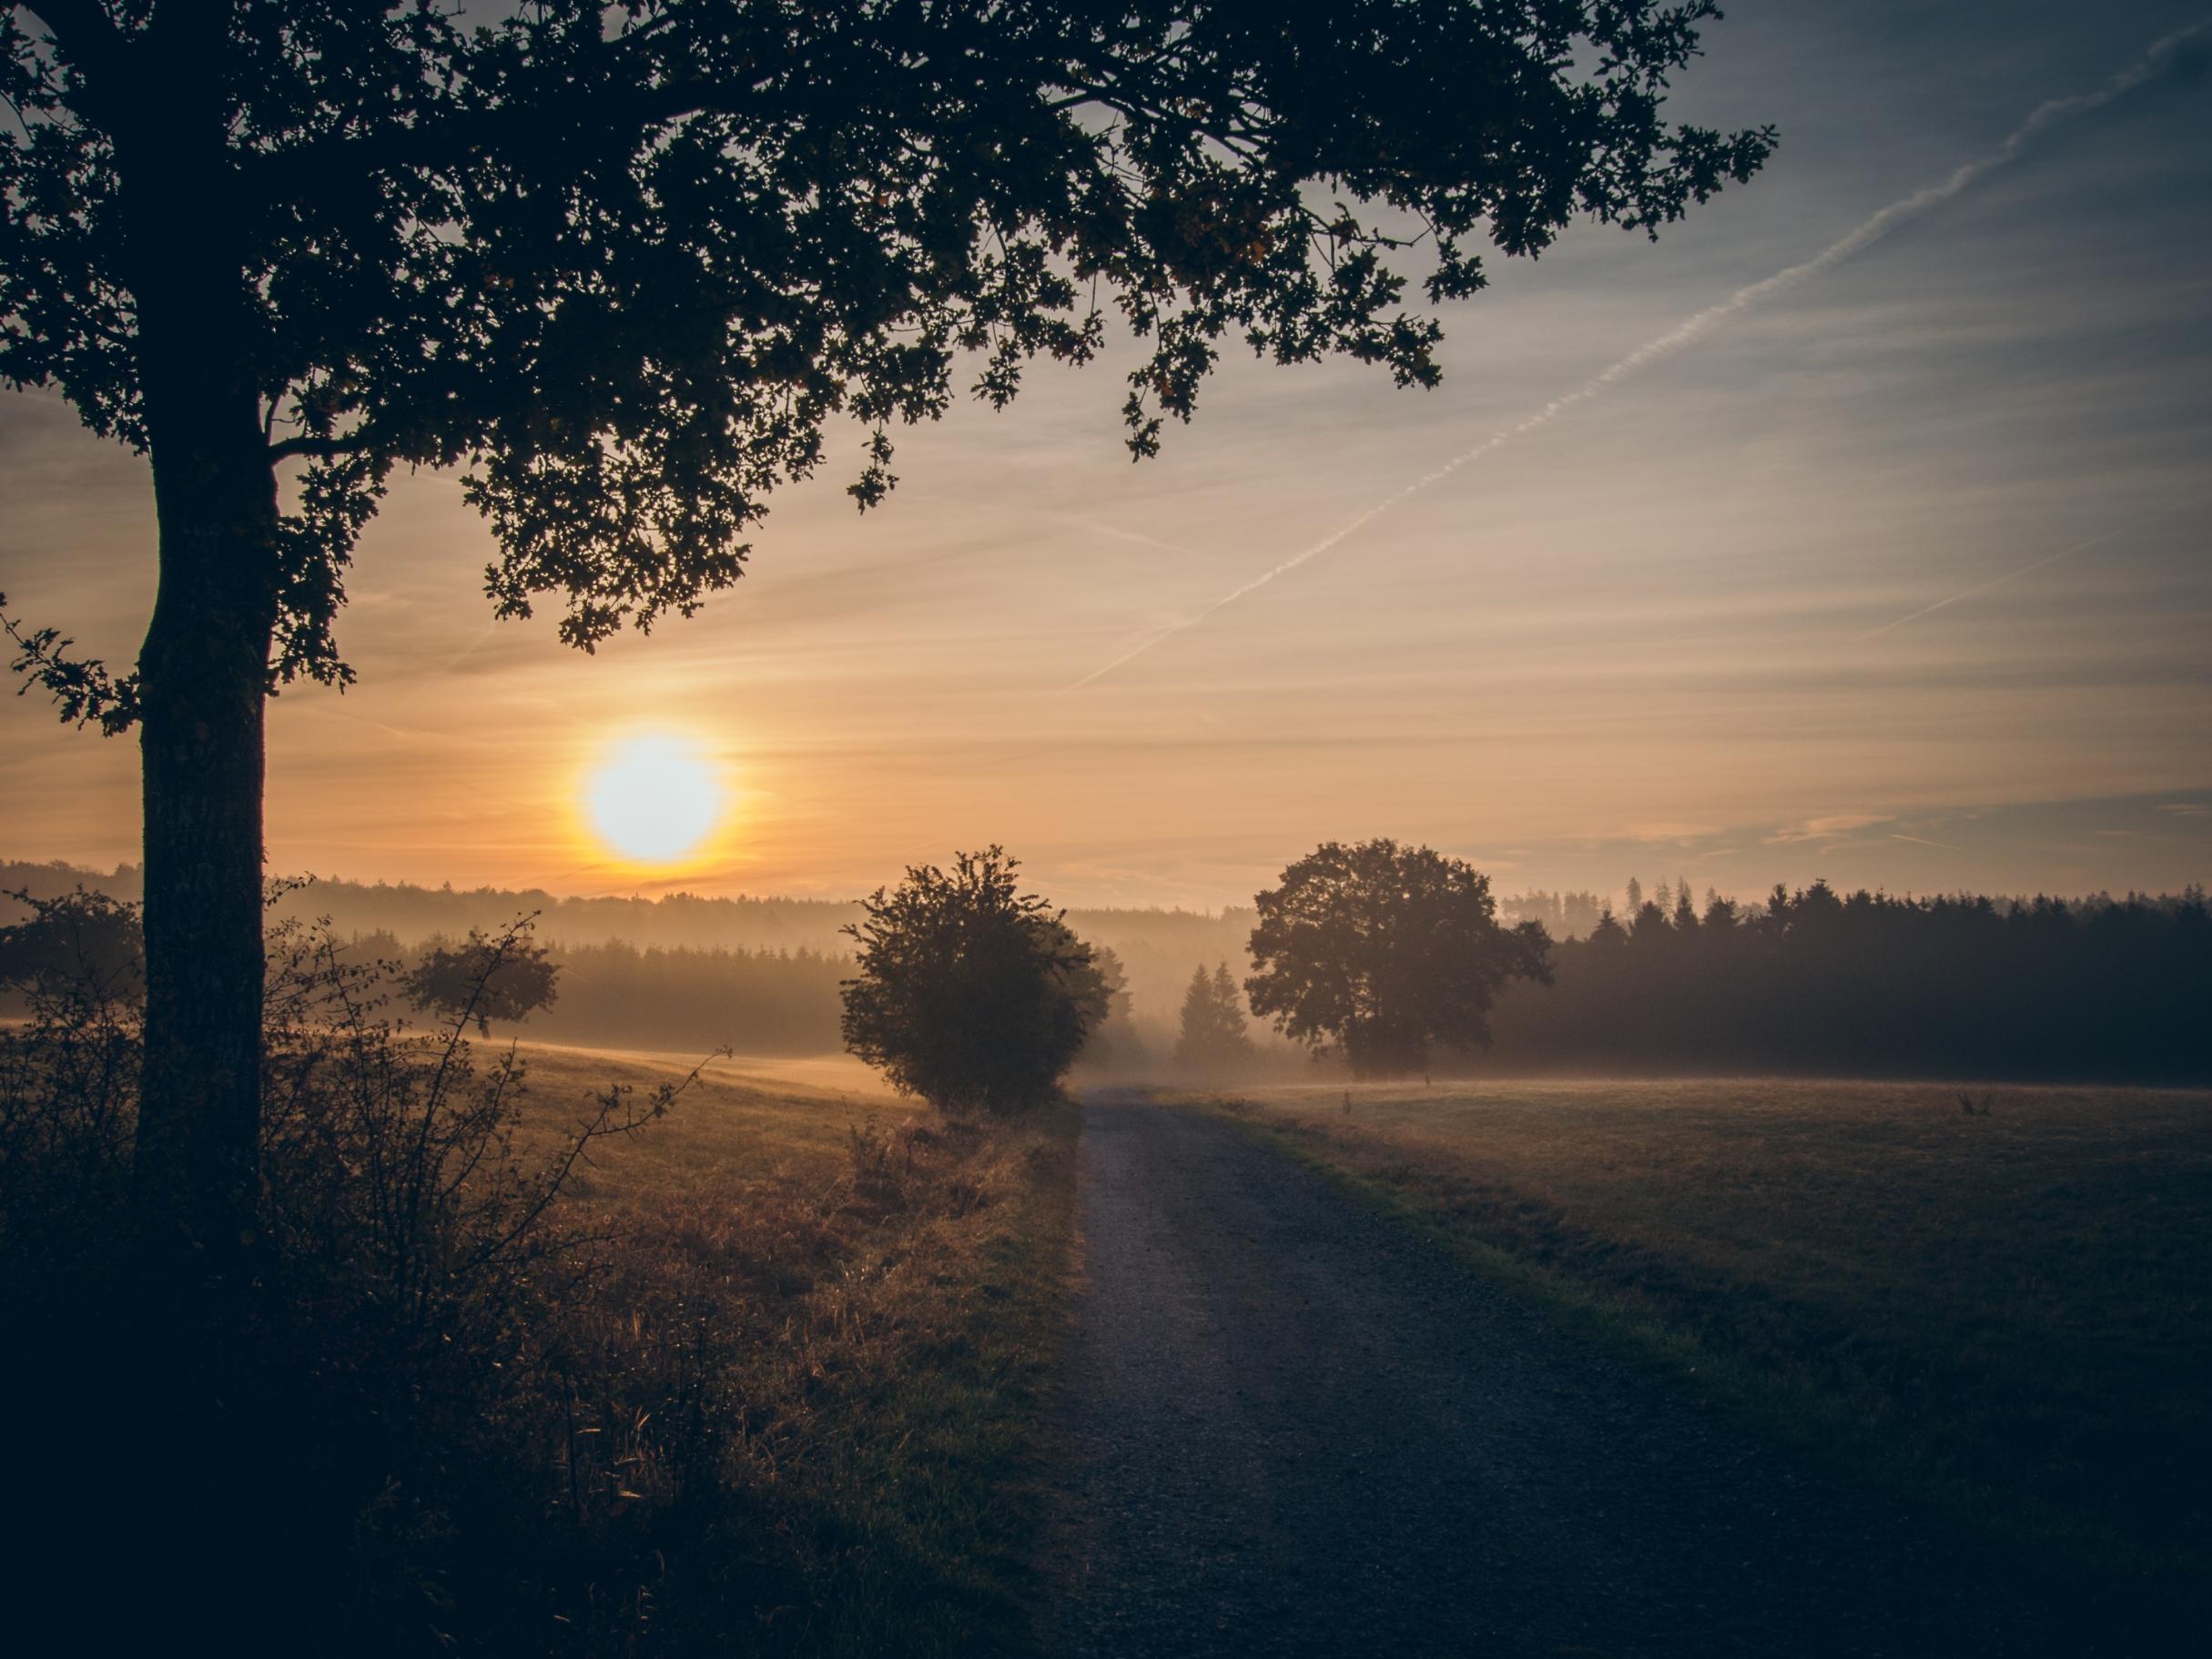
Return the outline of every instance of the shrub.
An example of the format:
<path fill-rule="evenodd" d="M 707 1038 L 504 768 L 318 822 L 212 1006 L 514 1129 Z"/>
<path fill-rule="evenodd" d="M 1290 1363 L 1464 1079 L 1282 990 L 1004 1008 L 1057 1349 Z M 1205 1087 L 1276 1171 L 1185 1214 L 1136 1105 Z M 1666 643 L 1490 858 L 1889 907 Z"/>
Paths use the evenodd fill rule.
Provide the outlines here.
<path fill-rule="evenodd" d="M 895 1087 L 950 1110 L 1017 1111 L 1049 1098 L 1110 1006 L 1111 991 L 1092 953 L 1043 899 L 1018 892 L 1017 862 L 996 847 L 959 855 L 950 870 L 914 865 L 898 889 L 878 891 L 863 902 L 866 920 L 846 930 L 857 941 L 856 977 L 844 982 L 843 1032 L 849 1050 L 883 1071 Z"/>
<path fill-rule="evenodd" d="M 563 1133 L 524 1132 L 525 1067 L 512 1047 L 482 1060 L 466 1037 L 480 1003 L 466 995 L 444 1024 L 418 1031 L 388 1016 L 396 965 L 352 956 L 327 926 L 286 923 L 270 932 L 259 1238 L 253 1294 L 219 1312 L 219 1328 L 149 1327 L 131 1269 L 130 1154 L 142 1046 L 136 977 L 106 960 L 43 954 L 25 985 L 30 1019 L 0 1034 L 0 1243 L 10 1258 L 0 1317 L 43 1338 L 36 1359 L 6 1379 L 19 1410 L 83 1421 L 56 1477 L 95 1490 L 128 1480 L 147 1606 L 188 1607 L 221 1593 L 240 1554 L 259 1563 L 244 1647 L 292 1622 L 350 1607 L 359 1629 L 322 1638 L 383 1652 L 391 1631 L 441 1629 L 457 1535 L 492 1535 L 543 1517 L 545 1462 L 532 1449 L 566 1389 L 560 1316 L 587 1288 L 594 1240 L 558 1204 L 593 1146 L 660 1117 L 685 1084 L 604 1089 Z M 103 936 L 77 895 L 35 904 L 31 926 L 51 938 Z M 524 924 L 483 942 L 485 974 L 528 944 Z M 107 1508 L 96 1521 L 112 1538 L 117 1515 Z"/>

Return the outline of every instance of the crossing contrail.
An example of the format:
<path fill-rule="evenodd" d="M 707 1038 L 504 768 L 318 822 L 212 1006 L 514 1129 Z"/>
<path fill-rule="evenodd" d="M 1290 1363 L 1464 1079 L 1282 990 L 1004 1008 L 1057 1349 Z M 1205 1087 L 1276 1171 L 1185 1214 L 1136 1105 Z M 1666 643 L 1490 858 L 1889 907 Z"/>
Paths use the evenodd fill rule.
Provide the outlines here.
<path fill-rule="evenodd" d="M 1964 600 L 2108 541 L 2120 532 L 2114 530 L 2067 547 L 1928 605 L 1854 637 L 1851 642 L 1857 643 L 1871 640 Z"/>
<path fill-rule="evenodd" d="M 1156 630 L 1133 647 L 1073 683 L 1070 691 L 1089 686 L 1289 572 L 1325 554 L 1374 521 L 1447 477 L 1605 393 L 1620 380 L 1693 343 L 1722 321 L 1765 302 L 1846 260 L 1913 218 L 1960 194 L 1989 172 L 2015 159 L 2038 135 L 2057 123 L 2098 109 L 2149 80 L 2178 46 L 2212 25 L 2208 18 L 2171 33 L 2156 41 L 2133 65 L 2096 90 L 2050 100 L 2034 109 L 1997 147 L 1954 168 L 1947 177 L 1879 209 L 1806 260 L 1744 287 L 1689 317 L 1532 413 L 1403 486 L 1312 545 L 1255 576 L 1193 614 Z"/>

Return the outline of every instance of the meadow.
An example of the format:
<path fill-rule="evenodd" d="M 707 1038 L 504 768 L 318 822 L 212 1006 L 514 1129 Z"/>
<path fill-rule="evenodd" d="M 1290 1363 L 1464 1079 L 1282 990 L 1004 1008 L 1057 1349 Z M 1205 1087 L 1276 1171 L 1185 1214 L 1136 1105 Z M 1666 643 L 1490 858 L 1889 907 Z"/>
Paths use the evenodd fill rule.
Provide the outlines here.
<path fill-rule="evenodd" d="M 1723 1081 L 1519 1081 L 1420 1087 L 1298 1087 L 1188 1099 L 1230 1113 L 1568 1319 L 1668 1367 L 1690 1388 L 1849 1477 L 1930 1509 L 1972 1543 L 2076 1579 L 2085 1597 L 2122 1602 L 2200 1594 L 2206 1579 L 2212 1428 L 2203 1385 L 2212 1370 L 2206 1266 L 2212 1261 L 2212 1096 L 2201 1091 L 1730 1079 Z"/>
<path fill-rule="evenodd" d="M 407 1275 L 355 1237 L 294 1229 L 275 1245 L 245 1372 L 212 1413 L 144 1391 L 144 1353 L 97 1245 L 127 1228 L 96 1205 L 6 1284 L 12 1328 L 29 1333 L 0 1406 L 45 1428 L 25 1452 L 25 1479 L 50 1496 L 49 1523 L 22 1565 L 99 1641 L 157 1640 L 251 1542 L 256 1592 L 208 1615 L 320 1654 L 967 1655 L 1030 1649 L 1036 1408 L 1062 1322 L 1073 1219 L 1075 1112 L 1055 1102 L 1013 1124 L 954 1120 L 894 1096 L 854 1060 L 712 1060 L 700 1069 L 667 1055 L 525 1046 L 509 1131 L 468 1151 L 471 1188 L 496 1179 L 498 1164 L 542 1168 L 608 1097 L 649 1101 L 663 1084 L 685 1084 L 665 1113 L 634 1132 L 593 1140 L 511 1271 L 448 1255 L 425 1314 L 405 1318 Z M 108 1554 L 92 1538 L 139 1563 L 133 1596 L 106 1593 Z M 373 1207 L 408 1189 L 368 1170 L 359 1178 Z M 505 1043 L 478 1045 L 475 1078 L 492 1077 Z M 371 1055 L 435 1059 L 438 1047 L 404 1043 Z"/>
<path fill-rule="evenodd" d="M 955 1121 L 888 1094 L 867 1069 L 843 1057 L 808 1061 L 713 1060 L 663 1121 L 598 1155 L 563 1199 L 572 1223 L 601 1237 L 586 1298 L 568 1312 L 565 1338 L 593 1387 L 567 1403 L 546 1472 L 592 1543 L 591 1595 L 560 1613 L 581 1650 L 915 1654 L 989 1653 L 1025 1646 L 1030 1436 L 1037 1395 L 1057 1340 L 1072 1221 L 1074 1115 L 1057 1108 L 1015 1127 Z M 536 1114 L 548 1129 L 611 1080 L 644 1089 L 689 1068 L 666 1056 L 536 1047 L 525 1051 Z M 573 1628 L 595 1603 L 608 1613 L 595 1633 Z"/>

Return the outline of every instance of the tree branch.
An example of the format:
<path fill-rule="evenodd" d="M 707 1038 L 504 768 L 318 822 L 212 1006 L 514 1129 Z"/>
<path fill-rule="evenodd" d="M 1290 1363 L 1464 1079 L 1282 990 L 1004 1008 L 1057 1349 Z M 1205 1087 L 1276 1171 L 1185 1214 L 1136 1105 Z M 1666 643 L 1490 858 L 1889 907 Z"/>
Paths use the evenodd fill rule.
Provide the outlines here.
<path fill-rule="evenodd" d="M 0 628 L 18 649 L 10 669 L 25 678 L 17 693 L 24 696 L 36 684 L 53 695 L 63 722 L 81 726 L 96 722 L 107 735 L 118 735 L 136 723 L 139 713 L 137 675 L 116 679 L 99 661 L 70 658 L 66 652 L 74 642 L 51 627 L 25 632 L 13 618 L 5 614 L 5 595 L 0 592 Z"/>
<path fill-rule="evenodd" d="M 124 48 L 124 38 L 98 0 L 16 0 L 17 5 L 38 18 L 46 26 L 51 38 L 81 62 L 104 67 L 113 66 L 116 56 Z"/>
<path fill-rule="evenodd" d="M 44 25 L 50 41 L 59 49 L 61 58 L 78 71 L 79 87 L 73 103 L 110 128 L 129 106 L 130 99 L 116 96 L 115 83 L 122 78 L 129 43 L 98 0 L 16 0 L 17 6 L 36 16 Z"/>

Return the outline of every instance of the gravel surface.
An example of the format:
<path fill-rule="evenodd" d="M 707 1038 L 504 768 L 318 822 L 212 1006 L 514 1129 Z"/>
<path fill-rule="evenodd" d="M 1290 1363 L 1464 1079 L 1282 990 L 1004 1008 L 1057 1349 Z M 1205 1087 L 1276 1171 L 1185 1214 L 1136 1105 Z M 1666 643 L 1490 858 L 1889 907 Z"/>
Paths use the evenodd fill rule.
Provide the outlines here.
<path fill-rule="evenodd" d="M 1053 1425 L 1062 1461 L 1047 1552 L 1054 1591 L 1043 1613 L 1045 1651 L 1057 1654 L 1970 1654 L 2081 1651 L 2078 1635 L 2058 1646 L 2017 1585 L 1997 1584 L 1893 1514 L 1807 1479 L 1638 1368 L 1604 1355 L 1470 1273 L 1437 1246 L 1355 1202 L 1318 1176 L 1220 1121 L 1149 1104 L 1134 1091 L 1097 1091 L 1085 1100 L 1081 1169 L 1084 1273 Z"/>

